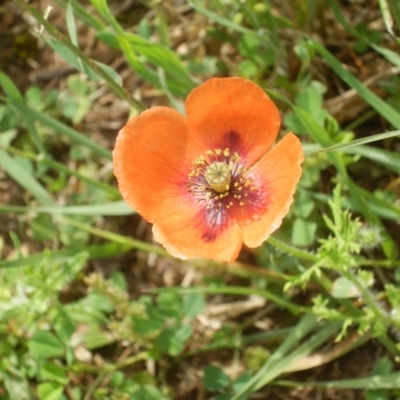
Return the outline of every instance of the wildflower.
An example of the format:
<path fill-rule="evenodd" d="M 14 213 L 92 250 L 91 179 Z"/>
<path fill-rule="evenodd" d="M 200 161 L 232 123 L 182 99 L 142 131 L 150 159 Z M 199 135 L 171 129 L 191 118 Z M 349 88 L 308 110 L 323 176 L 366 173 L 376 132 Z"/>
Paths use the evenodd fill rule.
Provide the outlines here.
<path fill-rule="evenodd" d="M 279 227 L 292 202 L 296 184 L 300 180 L 303 154 L 300 142 L 292 133 L 287 133 L 280 142 L 272 148 L 280 127 L 280 117 L 277 108 L 261 88 L 244 78 L 213 78 L 192 91 L 186 101 L 186 118 L 174 110 L 166 107 L 155 107 L 131 119 L 119 133 L 113 154 L 115 171 L 121 193 L 127 203 L 139 212 L 145 219 L 153 224 L 154 238 L 165 247 L 170 254 L 183 259 L 201 257 L 228 261 L 232 261 L 237 257 L 243 242 L 249 247 L 257 247 Z"/>

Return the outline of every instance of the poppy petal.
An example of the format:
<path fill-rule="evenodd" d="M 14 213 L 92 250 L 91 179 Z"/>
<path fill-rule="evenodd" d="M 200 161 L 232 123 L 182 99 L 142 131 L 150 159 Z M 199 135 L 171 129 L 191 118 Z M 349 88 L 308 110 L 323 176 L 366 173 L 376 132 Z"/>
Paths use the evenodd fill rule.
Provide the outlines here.
<path fill-rule="evenodd" d="M 236 259 L 241 248 L 243 240 L 241 230 L 236 221 L 227 219 L 220 224 L 216 225 L 210 224 L 207 220 L 207 211 L 204 207 L 200 208 L 197 202 L 194 203 L 192 198 L 183 196 L 179 199 L 170 199 L 164 204 L 165 210 L 164 216 L 156 221 L 153 226 L 153 233 L 156 241 L 162 244 L 170 254 L 181 259 L 194 258 L 205 258 L 226 261 L 232 261 Z"/>
<path fill-rule="evenodd" d="M 183 182 L 187 182 L 187 174 L 191 164 L 190 156 L 188 156 L 188 130 L 185 118 L 176 111 L 166 107 L 155 107 L 131 119 L 119 133 L 113 153 L 115 175 L 118 181 L 120 191 L 126 202 L 150 222 L 154 222 L 159 214 L 164 212 L 163 199 L 178 196 L 187 191 Z"/>
<path fill-rule="evenodd" d="M 301 164 L 304 159 L 302 147 L 298 138 L 291 133 L 289 133 L 255 165 L 251 169 L 252 174 L 259 185 L 264 198 L 243 210 L 241 215 L 237 217 L 242 228 L 244 241 L 247 246 L 252 248 L 257 247 L 263 243 L 281 224 L 283 218 L 288 212 L 293 199 L 295 188 L 301 176 Z"/>
<path fill-rule="evenodd" d="M 190 93 L 186 101 L 186 108 L 188 124 L 193 138 L 204 151 L 209 150 L 229 148 L 230 152 L 236 152 L 242 157 L 247 159 L 247 165 L 251 165 L 259 159 L 273 144 L 279 131 L 281 119 L 277 107 L 260 87 L 248 80 L 236 77 L 229 78 L 216 78 L 208 80 Z"/>

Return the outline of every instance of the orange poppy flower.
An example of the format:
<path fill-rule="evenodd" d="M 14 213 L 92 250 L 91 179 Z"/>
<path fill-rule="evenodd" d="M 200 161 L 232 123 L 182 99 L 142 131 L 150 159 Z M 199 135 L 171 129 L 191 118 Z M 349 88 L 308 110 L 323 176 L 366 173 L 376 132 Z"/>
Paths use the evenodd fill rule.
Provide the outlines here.
<path fill-rule="evenodd" d="M 213 78 L 192 91 L 186 101 L 186 118 L 176 111 L 166 107 L 155 107 L 131 119 L 119 133 L 113 154 L 115 171 L 121 193 L 127 203 L 139 212 L 145 219 L 153 224 L 153 232 L 156 240 L 163 245 L 170 254 L 183 259 L 200 257 L 228 261 L 232 261 L 237 257 L 243 242 L 249 247 L 257 247 L 279 227 L 292 202 L 296 184 L 300 180 L 303 152 L 299 139 L 291 133 L 286 134 L 282 140 L 272 148 L 280 127 L 280 117 L 277 108 L 261 88 L 244 78 Z"/>

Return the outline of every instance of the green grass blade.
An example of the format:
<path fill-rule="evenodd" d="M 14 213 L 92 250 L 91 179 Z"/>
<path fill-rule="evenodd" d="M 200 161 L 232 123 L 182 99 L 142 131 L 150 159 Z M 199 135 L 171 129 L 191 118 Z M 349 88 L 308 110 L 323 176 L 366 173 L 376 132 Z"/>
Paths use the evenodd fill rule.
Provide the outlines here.
<path fill-rule="evenodd" d="M 311 315 L 305 315 L 293 329 L 291 333 L 286 338 L 282 344 L 278 348 L 269 358 L 263 366 L 250 381 L 245 384 L 230 400 L 241 400 L 246 398 L 253 391 L 264 375 L 269 371 L 273 371 L 277 362 L 283 359 L 286 354 L 295 346 L 300 342 L 302 338 L 312 331 L 317 327 L 317 321 L 315 317 Z"/>
<path fill-rule="evenodd" d="M 336 0 L 329 0 L 330 6 L 334 14 L 336 19 L 343 25 L 345 29 L 359 39 L 367 44 L 390 62 L 399 67 L 400 67 L 400 58 L 399 54 L 391 50 L 378 45 L 370 41 L 367 36 L 359 33 L 353 26 L 348 23 L 343 14 Z M 382 13 L 384 17 L 391 14 L 388 12 L 383 12 Z M 393 34 L 390 28 L 389 33 Z M 386 8 L 382 8 L 383 11 Z M 388 9 L 385 10 L 389 11 Z M 384 21 L 387 22 L 387 20 Z"/>
<path fill-rule="evenodd" d="M 67 250 L 57 251 L 55 252 L 47 250 L 43 252 L 26 257 L 13 260 L 0 260 L 0 268 L 16 268 L 30 266 L 36 266 L 43 262 L 47 262 L 49 264 L 55 264 L 68 261 L 79 252 L 84 252 L 88 253 L 90 259 L 100 259 L 112 257 L 120 255 L 129 251 L 132 247 L 127 244 L 115 243 L 105 243 L 98 245 L 91 245 L 79 248 L 71 248 Z"/>
<path fill-rule="evenodd" d="M 74 16 L 73 14 L 73 10 L 72 6 L 71 1 L 68 1 L 66 12 L 66 22 L 69 35 L 71 41 L 74 46 L 79 47 L 78 39 L 77 34 Z"/>
<path fill-rule="evenodd" d="M 376 95 L 370 90 L 359 80 L 344 68 L 338 60 L 323 46 L 317 42 L 309 39 L 311 45 L 325 60 L 329 66 L 338 76 L 341 79 L 345 82 L 358 93 L 360 97 L 379 113 L 382 117 L 391 123 L 396 129 L 400 129 L 400 113 L 394 108 Z"/>
<path fill-rule="evenodd" d="M 400 175 L 400 154 L 379 148 L 374 147 L 370 146 L 362 146 L 352 147 L 345 149 L 346 153 L 359 155 L 363 157 L 367 158 L 374 162 L 383 166 L 399 175 Z"/>
<path fill-rule="evenodd" d="M 112 156 L 110 151 L 102 147 L 90 139 L 86 136 L 71 128 L 57 120 L 45 114 L 39 112 L 28 107 L 24 104 L 12 103 L 14 107 L 18 110 L 21 116 L 25 114 L 30 116 L 34 119 L 39 121 L 45 125 L 53 129 L 57 133 L 67 137 L 72 141 L 76 143 L 80 144 L 86 147 L 98 155 L 112 161 Z"/>
<path fill-rule="evenodd" d="M 43 207 L 33 207 L 11 206 L 6 206 L 0 205 L 0 213 L 5 212 L 16 212 L 20 213 L 27 212 L 34 212 L 61 215 L 59 214 L 88 215 L 115 216 L 122 216 L 134 214 L 134 210 L 123 201 L 117 201 L 112 203 L 89 205 L 61 206 Z"/>
<path fill-rule="evenodd" d="M 305 156 L 316 154 L 322 152 L 327 152 L 335 150 L 346 150 L 352 147 L 357 146 L 364 144 L 395 137 L 400 135 L 400 129 L 395 131 L 372 135 L 367 137 L 354 140 L 348 143 L 344 143 L 331 146 L 306 152 L 305 151 Z"/>
<path fill-rule="evenodd" d="M 258 35 L 258 33 L 252 30 L 246 28 L 233 22 L 230 20 L 225 18 L 220 15 L 205 8 L 196 3 L 195 1 L 189 0 L 188 2 L 193 9 L 199 13 L 216 22 L 222 26 L 224 26 L 238 32 L 250 34 Z"/>
<path fill-rule="evenodd" d="M 126 100 L 132 107 L 139 111 L 141 111 L 145 109 L 144 105 L 126 92 L 121 86 L 117 84 L 113 77 L 108 75 L 106 68 L 102 68 L 79 49 L 52 24 L 48 21 L 44 17 L 35 7 L 31 6 L 27 3 L 20 0 L 15 0 L 19 7 L 20 7 L 30 15 L 36 19 L 47 31 L 54 43 L 58 43 L 60 48 L 64 47 L 75 56 L 71 58 L 72 61 L 76 57 L 80 59 L 87 71 L 92 71 L 102 79 L 112 91 L 122 99 Z"/>
<path fill-rule="evenodd" d="M 24 104 L 25 101 L 23 96 L 19 90 L 16 86 L 6 74 L 0 72 L 0 85 L 7 96 L 9 100 L 17 104 Z M 37 148 L 40 153 L 44 153 L 45 150 L 37 132 L 33 121 L 31 117 L 27 115 L 22 115 L 21 117 L 25 123 L 28 130 L 31 136 L 33 142 Z"/>
<path fill-rule="evenodd" d="M 317 348 L 336 335 L 342 324 L 330 322 L 327 323 L 309 339 L 305 343 L 301 345 L 286 357 L 275 364 L 273 369 L 268 369 L 260 378 L 255 387 L 257 391 L 281 374 L 290 369 L 290 366 L 300 359 L 312 353 Z"/>
<path fill-rule="evenodd" d="M 335 381 L 323 382 L 296 382 L 280 380 L 275 383 L 284 386 L 307 386 L 328 388 L 345 389 L 377 390 L 388 389 L 400 389 L 400 373 L 391 373 L 393 374 L 369 376 L 362 378 Z"/>
<path fill-rule="evenodd" d="M 16 102 L 24 103 L 24 100 L 23 96 L 17 87 L 7 75 L 0 71 L 0 84 L 3 89 L 4 92 L 8 98 Z"/>
<path fill-rule="evenodd" d="M 53 206 L 54 202 L 50 195 L 40 183 L 25 169 L 12 157 L 4 150 L 0 149 L 0 165 L 8 175 L 14 179 L 18 184 L 26 190 L 41 204 L 45 206 Z"/>
<path fill-rule="evenodd" d="M 389 5 L 389 8 L 393 16 L 393 18 L 398 29 L 400 30 L 400 5 L 398 1 L 399 0 L 387 0 Z"/>
<path fill-rule="evenodd" d="M 105 29 L 107 25 L 103 23 L 100 19 L 93 15 L 93 13 L 89 11 L 89 8 L 84 5 L 80 4 L 79 1 L 75 0 L 66 1 L 62 0 L 55 0 L 56 3 L 66 10 L 69 2 L 71 2 L 74 13 L 86 26 L 89 26 L 97 30 Z"/>

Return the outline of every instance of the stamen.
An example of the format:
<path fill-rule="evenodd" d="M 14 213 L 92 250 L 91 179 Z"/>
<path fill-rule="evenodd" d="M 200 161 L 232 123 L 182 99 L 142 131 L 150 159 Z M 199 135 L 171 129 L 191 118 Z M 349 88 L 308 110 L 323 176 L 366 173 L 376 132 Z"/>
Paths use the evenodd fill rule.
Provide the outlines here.
<path fill-rule="evenodd" d="M 249 172 L 250 168 L 246 166 L 246 160 L 242 160 L 239 156 L 237 152 L 231 153 L 229 148 L 221 149 L 208 150 L 202 155 L 193 161 L 193 165 L 188 174 L 188 190 L 195 198 L 197 202 L 204 204 L 208 214 L 208 220 L 210 224 L 215 225 L 222 224 L 226 219 L 231 208 L 236 207 L 245 207 L 246 205 L 253 204 L 257 196 L 258 186 Z"/>

